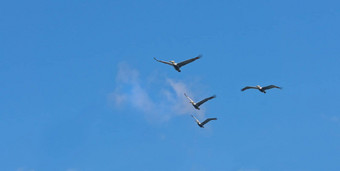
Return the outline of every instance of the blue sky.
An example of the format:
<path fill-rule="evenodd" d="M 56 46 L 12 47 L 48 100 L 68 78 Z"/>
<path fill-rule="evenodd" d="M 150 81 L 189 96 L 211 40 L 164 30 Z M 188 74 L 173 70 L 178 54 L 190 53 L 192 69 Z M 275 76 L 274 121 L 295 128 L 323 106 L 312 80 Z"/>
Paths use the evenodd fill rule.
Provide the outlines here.
<path fill-rule="evenodd" d="M 216 1 L 212 2 L 187 0 L 161 1 L 43 1 L 3 1 L 0 6 L 0 76 L 2 81 L 0 85 L 0 162 L 0 171 L 30 171 L 161 170 L 190 170 L 194 171 L 217 170 L 246 171 L 317 171 L 321 170 L 340 171 L 340 91 L 336 88 L 340 83 L 339 55 L 340 31 L 340 2 L 335 0 L 315 1 Z M 153 58 L 180 61 L 200 55 L 204 57 L 183 67 L 180 74 L 171 67 L 157 62 Z M 197 112 L 183 96 L 184 91 L 197 101 L 216 93 L 217 98 L 202 105 L 202 110 Z M 282 90 L 269 90 L 266 95 L 254 90 L 240 91 L 246 85 L 264 85 L 272 84 L 283 86 Z M 194 113 L 198 118 L 217 117 L 218 121 L 212 121 L 201 130 L 189 115 Z"/>

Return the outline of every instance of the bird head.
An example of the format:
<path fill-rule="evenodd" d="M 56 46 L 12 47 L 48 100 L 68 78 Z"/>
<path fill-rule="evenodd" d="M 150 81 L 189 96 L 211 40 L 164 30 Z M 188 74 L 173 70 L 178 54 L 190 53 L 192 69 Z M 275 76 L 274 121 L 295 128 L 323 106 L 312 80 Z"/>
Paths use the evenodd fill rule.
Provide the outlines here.
<path fill-rule="evenodd" d="M 260 89 L 263 88 L 259 85 L 255 86 Z"/>
<path fill-rule="evenodd" d="M 175 64 L 175 61 L 171 60 L 173 61 L 169 61 L 173 64 Z"/>

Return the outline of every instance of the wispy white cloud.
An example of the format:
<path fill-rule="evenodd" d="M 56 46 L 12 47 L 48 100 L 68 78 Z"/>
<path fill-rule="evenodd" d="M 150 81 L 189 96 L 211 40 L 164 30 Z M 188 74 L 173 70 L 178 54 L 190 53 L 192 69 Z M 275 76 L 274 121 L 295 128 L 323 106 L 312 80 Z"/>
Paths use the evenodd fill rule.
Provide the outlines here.
<path fill-rule="evenodd" d="M 150 82 L 146 81 L 151 79 L 141 77 L 138 71 L 125 63 L 120 63 L 118 66 L 118 70 L 116 78 L 116 86 L 114 92 L 109 95 L 110 101 L 114 103 L 116 108 L 129 108 L 131 107 L 139 111 L 145 115 L 148 120 L 166 121 L 175 116 L 193 114 L 194 111 L 199 114 L 198 118 L 203 118 L 204 113 L 204 109 L 197 112 L 191 105 L 185 97 L 184 93 L 191 95 L 190 91 L 187 84 L 185 82 L 169 78 L 159 78 L 158 80 L 163 87 L 145 86 Z"/>

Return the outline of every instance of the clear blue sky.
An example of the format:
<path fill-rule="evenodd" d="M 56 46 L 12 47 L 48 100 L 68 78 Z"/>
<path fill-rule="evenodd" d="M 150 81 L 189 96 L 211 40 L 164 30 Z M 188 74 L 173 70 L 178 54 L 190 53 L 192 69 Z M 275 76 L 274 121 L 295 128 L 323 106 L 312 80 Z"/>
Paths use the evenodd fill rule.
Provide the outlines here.
<path fill-rule="evenodd" d="M 190 170 L 195 171 L 218 170 L 243 171 L 340 171 L 340 92 L 337 88 L 340 84 L 340 2 L 336 0 L 312 1 L 242 1 L 236 0 L 211 2 L 188 0 L 159 1 L 155 0 L 77 1 L 34 1 L 4 1 L 0 3 L 0 137 L 0 171 L 70 171 L 157 170 L 172 171 Z M 171 67 L 154 61 L 153 57 L 165 60 L 181 61 L 202 54 L 202 58 L 182 68 L 182 72 L 178 73 Z M 183 92 L 187 92 L 195 101 L 216 93 L 217 98 L 205 103 L 199 113 L 184 99 Z M 271 84 L 282 86 L 282 90 L 269 90 L 266 95 L 252 89 L 241 93 L 241 87 L 258 84 L 263 86 Z M 202 130 L 189 115 L 194 114 L 201 119 L 217 116 L 218 121 L 212 121 Z"/>

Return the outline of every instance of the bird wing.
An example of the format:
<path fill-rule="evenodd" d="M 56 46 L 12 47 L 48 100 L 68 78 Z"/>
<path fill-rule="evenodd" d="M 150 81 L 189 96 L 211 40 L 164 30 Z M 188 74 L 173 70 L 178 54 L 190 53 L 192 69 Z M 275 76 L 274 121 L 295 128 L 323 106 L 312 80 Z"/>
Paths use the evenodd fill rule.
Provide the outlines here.
<path fill-rule="evenodd" d="M 200 54 L 198 57 L 197 55 L 197 57 L 186 60 L 176 64 L 178 65 L 176 66 L 181 67 L 196 60 L 202 57 L 201 56 Z"/>
<path fill-rule="evenodd" d="M 207 119 L 200 124 L 203 125 L 207 123 L 212 120 L 217 120 L 217 118 L 209 118 Z"/>
<path fill-rule="evenodd" d="M 244 91 L 248 89 L 259 89 L 257 87 L 247 86 L 242 89 L 240 90 L 243 91 Z"/>
<path fill-rule="evenodd" d="M 197 121 L 195 122 L 200 123 L 198 119 L 192 115 L 191 116 Z"/>
<path fill-rule="evenodd" d="M 212 99 L 216 97 L 216 95 L 213 95 L 213 96 L 206 98 L 195 104 L 198 106 L 199 106 L 206 102 L 207 101 Z"/>
<path fill-rule="evenodd" d="M 273 88 L 283 89 L 282 88 L 274 85 L 270 85 L 265 87 L 261 88 L 264 90 L 270 89 Z"/>
<path fill-rule="evenodd" d="M 194 102 L 191 98 L 186 95 L 186 93 L 183 94 L 187 97 L 185 98 L 187 98 L 191 101 L 189 102 L 193 102 L 194 104 Z"/>
<path fill-rule="evenodd" d="M 172 63 L 160 60 L 159 60 L 154 57 L 155 60 L 162 63 L 170 65 L 174 65 Z"/>

